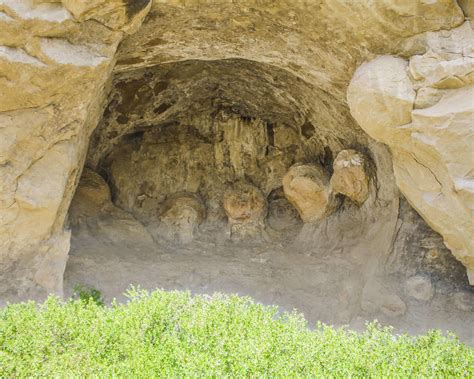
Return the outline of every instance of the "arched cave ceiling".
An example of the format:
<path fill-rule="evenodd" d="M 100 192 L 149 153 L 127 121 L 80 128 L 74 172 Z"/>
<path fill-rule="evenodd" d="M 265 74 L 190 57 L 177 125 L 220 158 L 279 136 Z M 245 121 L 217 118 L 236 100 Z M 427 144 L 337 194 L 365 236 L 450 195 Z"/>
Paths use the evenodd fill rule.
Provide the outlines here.
<path fill-rule="evenodd" d="M 292 128 L 305 139 L 313 139 L 313 149 L 318 147 L 322 151 L 326 145 L 336 153 L 344 147 L 367 145 L 367 136 L 362 132 L 351 118 L 346 106 L 332 95 L 285 70 L 271 65 L 242 59 L 224 59 L 215 61 L 193 60 L 162 64 L 147 68 L 142 68 L 115 74 L 108 105 L 103 118 L 92 138 L 88 164 L 95 167 L 102 158 L 106 156 L 123 136 L 161 125 L 172 124 L 185 124 L 204 117 L 212 118 L 220 114 L 240 117 L 244 119 L 258 119 L 271 126 L 276 125 Z"/>

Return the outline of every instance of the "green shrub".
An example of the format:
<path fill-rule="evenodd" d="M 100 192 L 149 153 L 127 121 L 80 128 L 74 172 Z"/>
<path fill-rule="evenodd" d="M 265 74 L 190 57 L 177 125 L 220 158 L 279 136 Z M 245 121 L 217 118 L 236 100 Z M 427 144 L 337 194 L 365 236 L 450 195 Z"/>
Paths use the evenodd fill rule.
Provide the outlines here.
<path fill-rule="evenodd" d="M 444 337 L 437 330 L 422 336 L 394 335 L 391 329 L 372 324 L 362 334 L 342 329 L 336 329 L 320 324 L 313 330 L 309 330 L 303 317 L 298 314 L 278 314 L 276 307 L 268 307 L 257 304 L 247 298 L 217 294 L 213 296 L 192 296 L 188 293 L 157 291 L 150 293 L 133 289 L 129 292 L 130 300 L 129 304 L 114 304 L 110 307 L 99 306 L 95 301 L 74 300 L 64 303 L 52 296 L 44 304 L 38 305 L 33 302 L 10 305 L 0 311 L 0 377 L 27 377 L 36 376 L 59 377 L 138 377 L 142 378 L 163 377 L 343 377 L 416 377 L 425 376 L 473 378 L 474 374 L 474 350 L 460 343 L 454 336 Z"/>
<path fill-rule="evenodd" d="M 82 284 L 79 284 L 73 287 L 73 299 L 79 299 L 87 302 L 90 301 L 94 302 L 98 305 L 101 306 L 105 305 L 102 294 L 99 290 Z"/>

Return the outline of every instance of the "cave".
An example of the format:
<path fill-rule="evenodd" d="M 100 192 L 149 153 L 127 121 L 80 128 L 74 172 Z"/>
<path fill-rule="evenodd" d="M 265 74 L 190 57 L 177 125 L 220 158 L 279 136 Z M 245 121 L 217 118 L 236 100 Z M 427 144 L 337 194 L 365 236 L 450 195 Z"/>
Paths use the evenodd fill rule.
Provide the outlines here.
<path fill-rule="evenodd" d="M 71 294 L 75 283 L 83 283 L 99 288 L 108 298 L 124 299 L 122 294 L 131 283 L 149 288 L 190 290 L 197 293 L 226 292 L 252 296 L 265 304 L 277 304 L 287 311 L 297 307 L 310 320 L 362 328 L 365 320 L 374 317 L 402 327 L 416 317 L 407 312 L 406 285 L 411 293 L 411 306 L 425 316 L 421 329 L 446 321 L 442 314 L 428 316 L 435 285 L 441 288 L 450 287 L 444 269 L 461 278 L 456 284 L 461 294 L 468 288 L 462 266 L 452 258 L 438 234 L 432 231 L 400 196 L 394 181 L 388 148 L 370 139 L 352 120 L 346 104 L 291 72 L 271 65 L 245 59 L 187 60 L 115 73 L 103 116 L 91 137 L 84 170 L 69 212 L 72 240 L 69 261 L 65 274 L 66 291 Z M 405 243 L 409 230 L 400 218 L 407 217 L 423 239 Z M 461 321 L 453 319 L 451 327 L 464 329 Z M 429 261 L 420 270 L 420 260 Z M 455 300 L 462 305 L 465 298 Z"/>
<path fill-rule="evenodd" d="M 195 293 L 239 293 L 290 311 L 295 307 L 312 323 L 319 321 L 363 330 L 365 321 L 376 319 L 399 330 L 420 333 L 432 328 L 455 331 L 462 339 L 474 344 L 474 249 L 472 211 L 474 172 L 472 161 L 474 99 L 472 8 L 464 1 L 316 1 L 246 1 L 196 0 L 124 1 L 17 0 L 0 5 L 0 25 L 5 34 L 0 41 L 0 279 L 0 305 L 30 299 L 43 300 L 51 293 L 69 298 L 78 284 L 99 289 L 107 300 L 126 301 L 123 293 L 131 283 L 147 289 L 189 290 Z"/>

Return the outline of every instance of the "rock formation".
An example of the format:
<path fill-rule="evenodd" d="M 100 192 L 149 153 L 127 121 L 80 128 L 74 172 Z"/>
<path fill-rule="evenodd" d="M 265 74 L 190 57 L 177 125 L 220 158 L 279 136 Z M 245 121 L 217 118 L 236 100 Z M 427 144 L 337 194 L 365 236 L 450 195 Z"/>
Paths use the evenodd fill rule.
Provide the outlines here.
<path fill-rule="evenodd" d="M 410 203 L 434 229 L 443 235 L 445 243 L 459 260 L 466 266 L 470 281 L 474 284 L 474 221 L 472 214 L 474 195 L 473 157 L 474 135 L 472 131 L 474 115 L 474 34 L 470 21 L 466 22 L 460 26 L 449 31 L 433 32 L 414 37 L 413 44 L 423 42 L 426 50 L 407 59 L 391 56 L 382 56 L 362 65 L 355 73 L 348 90 L 348 101 L 353 115 L 364 130 L 374 138 L 390 146 L 392 152 L 395 176 L 397 184 Z"/>
<path fill-rule="evenodd" d="M 0 3 L 0 198 L 0 292 L 9 292 L 14 299 L 33 297 L 50 292 L 62 294 L 62 278 L 69 248 L 70 232 L 64 229 L 64 221 L 81 172 L 91 132 L 95 128 L 103 110 L 103 102 L 108 92 L 107 84 L 115 63 L 115 54 L 119 43 L 127 33 L 137 30 L 152 3 L 141 2 L 141 6 L 132 11 L 119 1 L 105 8 L 97 6 L 97 1 L 88 1 L 81 11 L 75 1 L 55 1 L 5 0 Z"/>
<path fill-rule="evenodd" d="M 264 197 L 259 189 L 249 183 L 239 182 L 228 187 L 224 194 L 223 201 L 223 207 L 228 218 L 228 226 L 230 235 L 258 235 L 263 226 L 263 221 L 267 212 L 267 205 Z"/>
<path fill-rule="evenodd" d="M 369 195 L 369 180 L 367 172 L 367 165 L 366 158 L 360 153 L 351 149 L 340 151 L 333 163 L 333 175 L 331 176 L 330 183 L 331 190 L 335 193 L 341 194 L 347 197 L 359 205 L 363 204 L 367 199 Z"/>
<path fill-rule="evenodd" d="M 160 216 L 160 222 L 161 236 L 169 240 L 183 243 L 187 243 L 193 240 L 197 227 L 201 224 L 205 217 L 205 209 L 201 201 L 197 196 L 190 194 L 185 194 L 181 195 L 177 195 L 166 200 L 163 211 Z"/>
<path fill-rule="evenodd" d="M 298 211 L 303 221 L 308 223 L 318 221 L 327 216 L 334 210 L 336 202 L 332 195 L 329 183 L 329 178 L 322 168 L 316 165 L 308 165 L 298 164 L 291 167 L 284 177 L 282 182 L 285 195 L 291 204 L 293 204 Z"/>
<path fill-rule="evenodd" d="M 456 294 L 451 301 L 461 313 L 470 308 L 471 295 L 457 266 L 446 257 L 448 251 L 430 228 L 410 213 L 415 209 L 468 270 L 469 279 L 473 282 L 474 259 L 472 126 L 474 86 L 472 7 L 470 1 L 440 0 L 359 1 L 331 0 L 275 1 L 93 0 L 0 0 L 0 302 L 43 297 L 48 293 L 63 294 L 63 276 L 72 240 L 71 258 L 76 265 L 81 252 L 98 246 L 111 254 L 118 245 L 117 259 L 136 259 L 169 239 L 220 248 L 214 239 L 229 221 L 232 230 L 261 230 L 270 225 L 270 243 L 308 242 L 307 256 L 320 261 L 321 279 L 330 260 L 337 275 L 323 283 L 331 289 L 323 300 L 329 304 L 337 299 L 347 305 L 340 319 L 348 321 L 360 308 L 369 315 L 379 311 L 393 318 L 409 317 L 413 301 L 428 305 L 443 294 L 438 285 Z M 429 287 L 407 279 L 427 276 L 434 289 L 432 300 Z M 228 192 L 228 183 L 253 183 L 234 187 Z M 352 271 L 346 282 L 337 279 Z M 412 229 L 424 236 L 415 239 Z"/>

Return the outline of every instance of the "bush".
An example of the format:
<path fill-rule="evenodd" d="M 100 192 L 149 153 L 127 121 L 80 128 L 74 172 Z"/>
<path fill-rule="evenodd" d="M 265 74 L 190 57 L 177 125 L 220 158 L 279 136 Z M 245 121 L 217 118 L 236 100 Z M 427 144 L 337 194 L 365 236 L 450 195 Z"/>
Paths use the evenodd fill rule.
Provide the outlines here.
<path fill-rule="evenodd" d="M 87 286 L 82 284 L 79 284 L 73 287 L 73 299 L 79 299 L 87 302 L 87 301 L 91 300 L 97 304 L 102 306 L 105 305 L 102 294 L 99 290 Z"/>
<path fill-rule="evenodd" d="M 276 307 L 262 306 L 247 298 L 217 294 L 213 296 L 192 296 L 188 293 L 156 291 L 151 293 L 133 289 L 129 293 L 129 304 L 114 304 L 110 307 L 100 306 L 92 297 L 88 300 L 72 300 L 65 303 L 52 296 L 44 304 L 38 305 L 33 302 L 10 305 L 0 311 L 0 377 L 26 377 L 37 376 L 60 377 L 82 376 L 155 377 L 237 376 L 256 377 L 351 376 L 355 377 L 382 376 L 410 377 L 414 376 L 463 377 L 474 377 L 474 350 L 460 343 L 454 336 L 444 337 L 436 330 L 422 336 L 394 335 L 391 329 L 372 324 L 361 334 L 320 324 L 313 330 L 309 330 L 303 317 L 298 314 L 279 314 Z"/>

